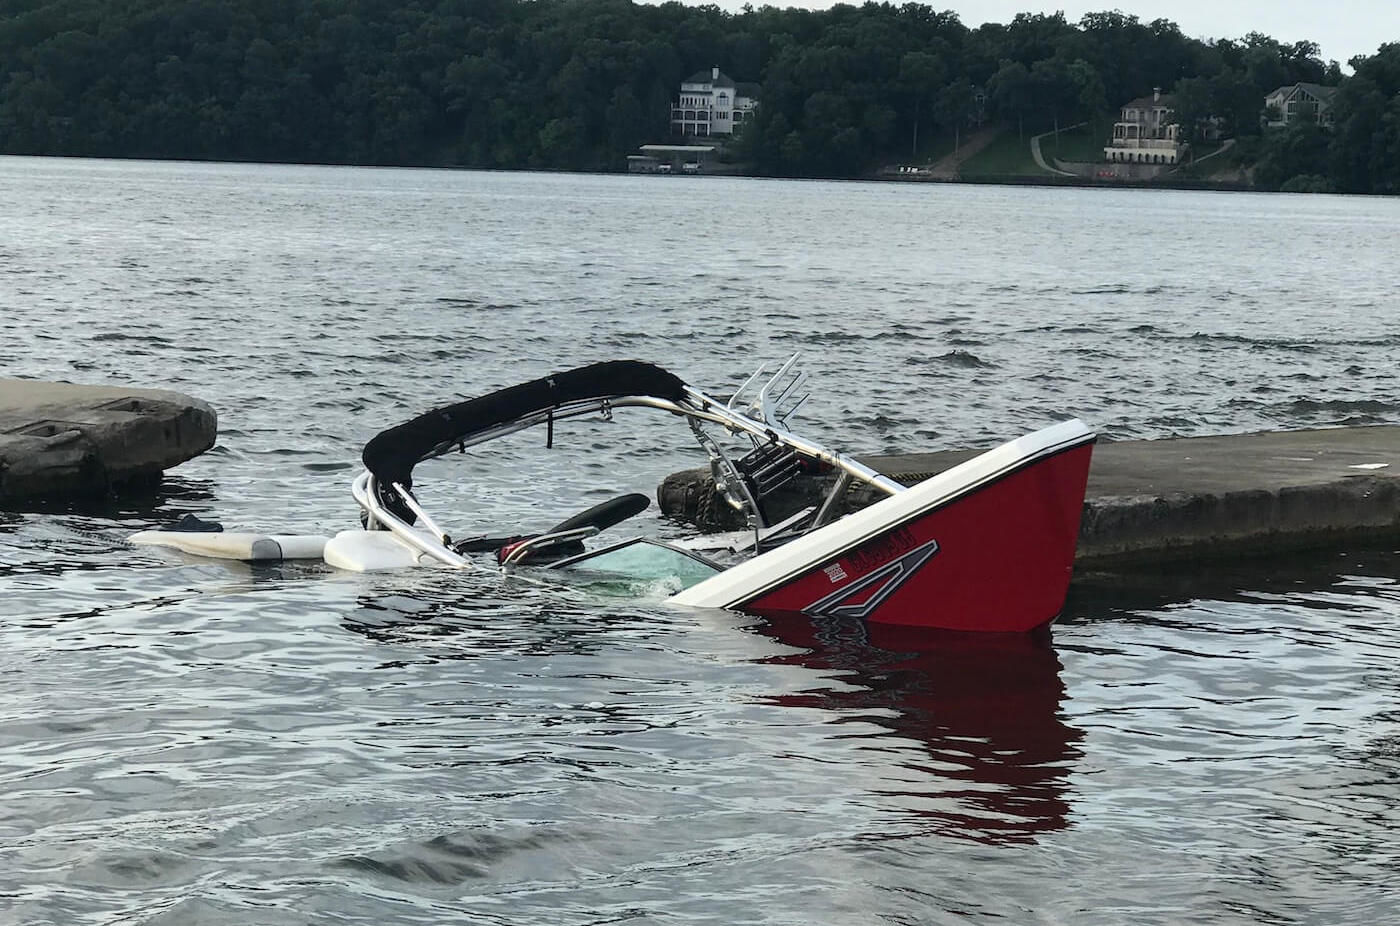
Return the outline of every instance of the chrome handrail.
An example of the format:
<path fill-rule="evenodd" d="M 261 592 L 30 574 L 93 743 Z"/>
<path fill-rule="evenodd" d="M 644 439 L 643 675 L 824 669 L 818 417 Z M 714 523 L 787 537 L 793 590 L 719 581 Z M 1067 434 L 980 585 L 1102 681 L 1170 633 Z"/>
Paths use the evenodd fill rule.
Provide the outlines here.
<path fill-rule="evenodd" d="M 472 568 L 471 561 L 444 546 L 432 544 L 421 534 L 381 504 L 377 496 L 376 480 L 372 473 L 365 471 L 352 483 L 352 495 L 360 506 L 369 516 L 368 525 L 380 524 L 409 546 L 445 565 L 456 568 Z"/>

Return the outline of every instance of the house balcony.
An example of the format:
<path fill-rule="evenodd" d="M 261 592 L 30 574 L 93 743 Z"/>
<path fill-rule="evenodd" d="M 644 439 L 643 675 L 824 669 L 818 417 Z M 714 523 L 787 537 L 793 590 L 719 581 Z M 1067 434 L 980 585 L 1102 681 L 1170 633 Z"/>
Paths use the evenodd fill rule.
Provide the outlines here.
<path fill-rule="evenodd" d="M 1180 163 L 1189 146 L 1171 140 L 1151 139 L 1119 140 L 1103 149 L 1105 161 L 1113 162 L 1158 165 L 1174 165 Z"/>
<path fill-rule="evenodd" d="M 1180 147 L 1181 143 L 1174 139 L 1136 138 L 1114 138 L 1109 143 L 1109 147 L 1129 149 L 1156 149 L 1168 151 L 1172 151 Z"/>
<path fill-rule="evenodd" d="M 712 135 L 710 124 L 705 122 L 674 120 L 671 123 L 671 133 L 676 136 L 708 136 Z"/>

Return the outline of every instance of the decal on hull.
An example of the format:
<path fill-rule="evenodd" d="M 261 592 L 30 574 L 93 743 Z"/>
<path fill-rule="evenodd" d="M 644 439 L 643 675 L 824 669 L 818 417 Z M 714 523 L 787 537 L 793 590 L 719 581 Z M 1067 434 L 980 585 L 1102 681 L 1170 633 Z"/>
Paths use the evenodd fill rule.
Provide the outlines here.
<path fill-rule="evenodd" d="M 921 568 L 940 549 L 937 540 L 929 540 L 850 585 L 836 590 L 801 609 L 805 613 L 818 616 L 866 618 L 891 596 Z"/>

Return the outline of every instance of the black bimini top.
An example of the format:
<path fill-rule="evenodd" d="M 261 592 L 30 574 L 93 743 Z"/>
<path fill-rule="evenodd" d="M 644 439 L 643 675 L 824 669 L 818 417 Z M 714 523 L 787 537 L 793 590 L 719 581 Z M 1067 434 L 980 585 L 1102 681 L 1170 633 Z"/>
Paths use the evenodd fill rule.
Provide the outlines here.
<path fill-rule="evenodd" d="M 678 402 L 683 396 L 685 383 L 673 374 L 654 365 L 638 361 L 609 361 L 578 368 L 506 388 L 480 397 L 436 409 L 376 435 L 365 446 L 361 456 L 366 467 L 383 484 L 398 482 L 407 487 L 412 486 L 412 468 L 419 462 L 491 428 L 577 401 L 626 396 L 649 396 Z"/>

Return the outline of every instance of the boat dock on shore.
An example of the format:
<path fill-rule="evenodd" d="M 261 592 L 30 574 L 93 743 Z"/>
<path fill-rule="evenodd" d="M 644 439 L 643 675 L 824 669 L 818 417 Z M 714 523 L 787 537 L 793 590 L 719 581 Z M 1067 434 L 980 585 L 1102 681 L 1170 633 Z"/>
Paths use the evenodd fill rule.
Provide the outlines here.
<path fill-rule="evenodd" d="M 209 404 L 177 392 L 121 386 L 96 386 L 0 378 L 0 507 L 100 497 L 157 484 L 163 472 L 212 448 L 217 434 L 217 415 Z"/>
<path fill-rule="evenodd" d="M 1099 563 L 1187 559 L 1206 555 L 1278 553 L 1400 539 L 1400 426 L 1371 426 L 1156 440 L 1101 442 L 1094 450 L 1076 560 Z M 657 490 L 663 514 L 710 528 L 734 526 L 726 521 L 727 506 L 715 504 L 708 468 L 674 473 Z M 912 484 L 967 460 L 981 451 L 955 450 L 931 453 L 861 457 L 863 462 L 905 484 Z M 872 493 L 851 494 L 847 504 L 857 508 L 878 499 Z"/>

